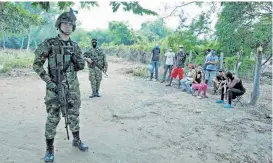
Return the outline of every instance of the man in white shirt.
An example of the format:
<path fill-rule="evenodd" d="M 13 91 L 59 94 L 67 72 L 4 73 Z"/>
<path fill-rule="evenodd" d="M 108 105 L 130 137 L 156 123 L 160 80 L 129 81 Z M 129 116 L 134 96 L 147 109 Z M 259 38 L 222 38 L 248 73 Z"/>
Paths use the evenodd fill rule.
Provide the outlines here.
<path fill-rule="evenodd" d="M 165 58 L 165 62 L 164 71 L 163 78 L 161 82 L 161 83 L 165 82 L 167 72 L 169 69 L 169 73 L 168 76 L 167 81 L 169 81 L 172 70 L 172 66 L 173 68 L 175 54 L 172 50 L 172 48 L 168 48 L 170 49 L 164 54 Z"/>

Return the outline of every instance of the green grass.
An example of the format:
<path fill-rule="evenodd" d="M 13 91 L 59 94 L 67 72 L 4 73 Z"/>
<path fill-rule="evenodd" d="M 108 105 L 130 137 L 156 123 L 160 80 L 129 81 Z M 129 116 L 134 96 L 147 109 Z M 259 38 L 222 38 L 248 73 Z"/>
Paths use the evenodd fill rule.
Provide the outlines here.
<path fill-rule="evenodd" d="M 16 68 L 31 68 L 33 63 L 34 57 L 34 53 L 30 51 L 18 50 L 12 50 L 9 49 L 5 50 L 0 50 L 0 73 L 7 73 Z"/>
<path fill-rule="evenodd" d="M 140 66 L 136 67 L 133 71 L 133 74 L 134 76 L 143 77 L 143 78 L 146 77 L 147 71 L 146 67 L 144 66 Z"/>

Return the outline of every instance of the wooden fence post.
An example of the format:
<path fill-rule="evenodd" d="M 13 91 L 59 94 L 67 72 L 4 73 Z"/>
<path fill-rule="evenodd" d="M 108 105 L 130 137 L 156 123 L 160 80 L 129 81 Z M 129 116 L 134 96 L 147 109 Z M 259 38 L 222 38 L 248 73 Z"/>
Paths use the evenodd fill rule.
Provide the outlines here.
<path fill-rule="evenodd" d="M 189 63 L 192 63 L 192 51 L 190 49 L 189 58 Z"/>
<path fill-rule="evenodd" d="M 220 54 L 220 69 L 223 69 L 223 65 L 224 57 L 224 53 L 222 51 Z"/>
<path fill-rule="evenodd" d="M 257 54 L 256 61 L 255 74 L 253 83 L 253 87 L 252 89 L 250 103 L 251 105 L 255 105 L 257 103 L 260 92 L 259 86 L 260 84 L 261 71 L 262 63 L 262 53 L 263 49 L 261 46 L 257 48 Z"/>

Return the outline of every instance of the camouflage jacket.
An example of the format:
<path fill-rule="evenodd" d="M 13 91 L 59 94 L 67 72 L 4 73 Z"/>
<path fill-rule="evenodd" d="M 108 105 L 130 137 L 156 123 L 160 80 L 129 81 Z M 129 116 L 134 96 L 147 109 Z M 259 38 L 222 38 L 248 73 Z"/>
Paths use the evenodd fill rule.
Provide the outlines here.
<path fill-rule="evenodd" d="M 33 64 L 33 69 L 40 77 L 43 81 L 47 82 L 51 81 L 57 84 L 57 66 L 56 62 L 57 58 L 56 56 L 62 55 L 64 64 L 65 65 L 61 77 L 62 75 L 61 81 L 67 83 L 68 89 L 68 102 L 74 105 L 80 106 L 80 95 L 79 82 L 77 76 L 77 71 L 84 69 L 84 65 L 85 65 L 83 56 L 79 47 L 77 44 L 69 39 L 68 41 L 62 41 L 58 36 L 54 38 L 47 39 L 37 46 L 39 47 L 34 51 L 35 57 Z M 47 89 L 46 92 L 45 102 L 49 101 L 57 97 L 57 93 Z M 48 60 L 47 73 L 43 66 L 46 61 Z M 66 52 L 61 52 L 67 49 Z"/>
<path fill-rule="evenodd" d="M 87 62 L 87 58 L 89 58 L 93 61 L 95 62 L 93 63 L 88 65 L 90 69 L 91 68 L 95 68 L 96 67 L 95 64 L 97 64 L 101 66 L 101 67 L 106 69 L 107 71 L 108 65 L 108 64 L 106 60 L 106 56 L 103 52 L 101 48 L 91 48 L 86 52 L 84 53 L 84 57 Z"/>
<path fill-rule="evenodd" d="M 60 40 L 59 36 L 58 36 L 54 38 L 46 39 L 45 41 L 38 45 L 38 48 L 34 51 L 35 57 L 33 65 L 33 69 L 40 77 L 40 78 L 46 82 L 51 81 L 56 82 L 57 78 L 56 76 L 57 74 L 56 69 L 57 67 L 56 62 L 57 58 L 56 60 L 57 55 L 62 55 L 64 62 L 65 68 L 65 72 L 63 73 L 64 79 L 62 80 L 72 77 L 71 80 L 77 79 L 76 78 L 76 72 L 83 69 L 84 67 L 84 59 L 83 59 L 81 51 L 78 45 L 74 42 L 69 39 L 68 41 L 64 41 Z M 48 63 L 48 67 L 47 65 L 48 73 L 45 70 L 43 66 L 47 59 Z M 69 53 L 62 52 L 64 48 L 69 48 Z"/>

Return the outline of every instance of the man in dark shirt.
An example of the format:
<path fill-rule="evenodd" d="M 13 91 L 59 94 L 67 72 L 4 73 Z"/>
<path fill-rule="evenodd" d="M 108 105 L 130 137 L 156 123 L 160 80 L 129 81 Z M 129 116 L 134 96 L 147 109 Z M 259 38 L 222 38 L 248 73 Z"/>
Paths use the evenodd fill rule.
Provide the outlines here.
<path fill-rule="evenodd" d="M 227 88 L 227 93 L 228 103 L 226 104 L 224 104 L 224 108 L 232 108 L 231 101 L 239 96 L 243 95 L 246 91 L 242 83 L 242 80 L 238 78 L 238 77 L 234 75 L 230 72 L 227 72 L 225 76 L 228 79 L 224 81 L 226 82 L 225 83 Z M 221 95 L 221 99 L 216 101 L 216 103 L 224 103 L 224 88 L 222 88 Z"/>
<path fill-rule="evenodd" d="M 220 73 L 215 77 L 213 81 L 214 83 L 214 94 L 216 94 L 217 90 L 218 92 L 219 87 L 223 85 L 222 81 L 223 81 L 227 80 L 225 78 L 225 73 L 221 68 L 218 72 Z"/>
<path fill-rule="evenodd" d="M 181 44 L 181 46 L 179 46 L 179 52 L 175 55 L 175 59 L 174 66 L 171 76 L 170 83 L 167 85 L 165 86 L 171 86 L 171 85 L 173 78 L 176 78 L 178 74 L 179 79 L 178 86 L 178 88 L 180 88 L 181 82 L 180 82 L 183 77 L 183 75 L 184 71 L 183 71 L 185 60 L 186 62 L 186 53 L 184 52 L 184 48 Z"/>
<path fill-rule="evenodd" d="M 158 81 L 158 70 L 159 66 L 160 54 L 160 49 L 158 45 L 157 45 L 153 48 L 152 53 L 151 63 L 153 67 L 150 78 L 150 80 L 152 80 L 154 71 L 155 71 L 155 80 Z"/>

